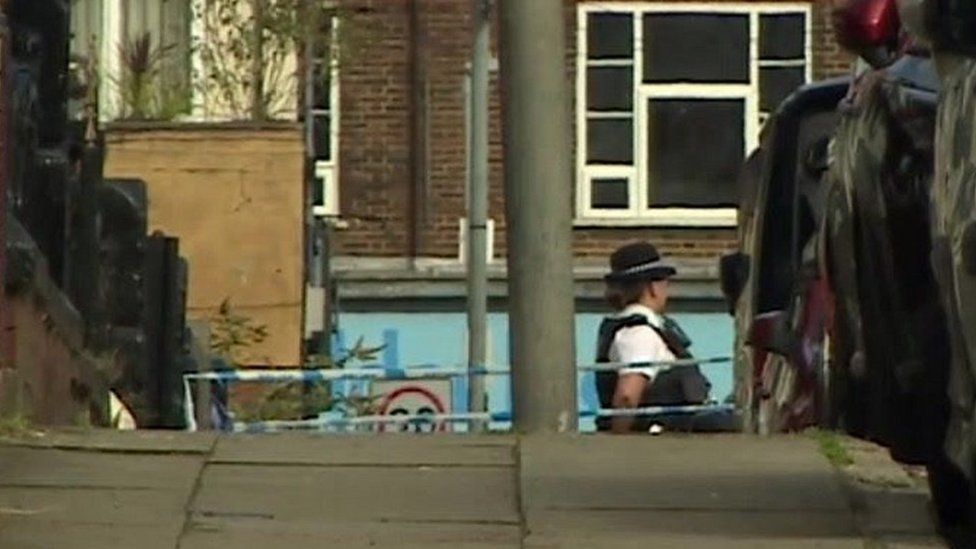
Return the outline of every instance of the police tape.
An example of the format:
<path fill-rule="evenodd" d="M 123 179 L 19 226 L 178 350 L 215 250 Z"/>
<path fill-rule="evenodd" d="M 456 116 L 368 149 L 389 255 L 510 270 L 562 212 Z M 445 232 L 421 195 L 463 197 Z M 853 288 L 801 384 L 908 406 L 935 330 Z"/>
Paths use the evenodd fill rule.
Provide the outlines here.
<path fill-rule="evenodd" d="M 512 414 L 508 412 L 500 412 L 484 413 L 470 412 L 468 413 L 434 414 L 372 415 L 368 416 L 281 421 L 248 422 L 235 424 L 234 431 L 248 433 L 335 428 L 394 424 L 421 425 L 432 426 L 445 423 L 489 422 L 496 423 L 512 422 Z M 735 407 L 729 404 L 706 404 L 700 405 L 659 406 L 625 409 L 583 410 L 579 412 L 579 418 L 644 416 L 689 415 L 708 413 L 734 413 Z"/>
<path fill-rule="evenodd" d="M 191 381 L 249 382 L 258 383 L 297 382 L 319 382 L 349 380 L 387 380 L 400 381 L 414 379 L 431 379 L 470 376 L 509 375 L 512 370 L 508 367 L 443 367 L 428 365 L 420 365 L 404 368 L 394 368 L 381 366 L 361 368 L 307 369 L 279 369 L 271 368 L 216 371 L 184 374 L 184 380 Z M 702 359 L 684 359 L 668 361 L 625 363 L 601 363 L 580 365 L 576 369 L 581 372 L 613 372 L 628 369 L 641 369 L 656 368 L 662 370 L 672 368 L 711 364 L 730 363 L 732 359 L 728 357 L 718 357 Z"/>
<path fill-rule="evenodd" d="M 382 366 L 359 368 L 307 369 L 249 369 L 188 373 L 183 375 L 184 401 L 184 415 L 189 430 L 196 431 L 196 413 L 192 395 L 191 382 L 255 383 L 273 383 L 296 382 L 311 383 L 348 380 L 375 380 L 398 381 L 424 379 L 439 379 L 476 376 L 511 375 L 510 367 L 442 367 L 430 365 L 418 365 L 406 368 L 394 368 Z M 577 365 L 578 372 L 616 372 L 629 369 L 654 369 L 659 373 L 670 369 L 699 365 L 731 363 L 731 357 L 713 357 L 713 358 L 625 363 L 602 363 Z M 478 421 L 496 421 L 489 418 L 477 418 Z M 474 421 L 473 418 L 458 421 Z"/>

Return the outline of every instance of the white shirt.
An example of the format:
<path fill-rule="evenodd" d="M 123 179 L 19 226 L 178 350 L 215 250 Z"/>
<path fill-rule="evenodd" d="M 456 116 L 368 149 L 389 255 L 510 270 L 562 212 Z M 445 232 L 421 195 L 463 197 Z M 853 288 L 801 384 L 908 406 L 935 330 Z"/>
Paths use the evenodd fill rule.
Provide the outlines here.
<path fill-rule="evenodd" d="M 622 328 L 616 334 L 609 350 L 609 358 L 610 362 L 633 363 L 640 363 L 666 361 L 672 361 L 676 358 L 659 334 L 651 327 L 662 328 L 664 323 L 663 318 L 646 306 L 638 304 L 632 304 L 619 313 L 618 317 L 622 318 L 637 315 L 645 316 L 651 326 L 645 325 Z M 657 367 L 645 367 L 643 368 L 627 368 L 619 371 L 619 375 L 634 374 L 642 374 L 652 382 L 661 368 Z"/>

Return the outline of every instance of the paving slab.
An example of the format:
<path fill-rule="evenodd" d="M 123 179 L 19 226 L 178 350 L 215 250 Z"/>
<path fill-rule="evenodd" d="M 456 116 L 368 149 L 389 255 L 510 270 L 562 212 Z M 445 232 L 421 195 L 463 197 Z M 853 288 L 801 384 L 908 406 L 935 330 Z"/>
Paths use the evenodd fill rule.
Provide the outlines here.
<path fill-rule="evenodd" d="M 848 512 L 824 512 L 808 513 L 792 511 L 780 512 L 674 510 L 670 511 L 642 510 L 575 510 L 571 511 L 533 511 L 527 515 L 527 529 L 533 537 L 564 539 L 611 536 L 638 539 L 653 539 L 659 535 L 738 539 L 832 539 L 859 538 L 855 523 Z"/>
<path fill-rule="evenodd" d="M 924 492 L 897 490 L 864 489 L 860 494 L 863 506 L 860 518 L 863 530 L 869 534 L 879 536 L 902 535 L 935 537 L 937 533 L 931 518 L 928 495 Z"/>
<path fill-rule="evenodd" d="M 189 495 L 204 462 L 204 457 L 192 455 L 163 455 L 108 453 L 0 446 L 0 489 L 7 487 L 45 487 L 86 489 L 99 488 L 161 488 L 179 490 Z"/>
<path fill-rule="evenodd" d="M 168 527 L 117 525 L 111 523 L 93 524 L 67 523 L 55 523 L 25 519 L 18 519 L 6 521 L 0 519 L 0 548 L 9 549 L 174 549 L 178 544 L 179 530 L 175 531 Z"/>
<path fill-rule="evenodd" d="M 519 524 L 515 468 L 508 467 L 330 467 L 211 465 L 204 472 L 193 508 L 197 516 L 213 518 L 263 518 L 276 521 L 313 520 L 334 524 L 345 521 L 458 521 L 507 524 Z"/>
<path fill-rule="evenodd" d="M 0 548 L 106 548 L 111 547 L 174 548 L 185 522 L 187 505 L 205 460 L 203 455 L 178 454 L 112 453 L 86 451 L 2 446 L 0 450 Z"/>
<path fill-rule="evenodd" d="M 699 535 L 677 535 L 664 533 L 646 537 L 633 538 L 622 535 L 613 535 L 599 538 L 589 537 L 553 540 L 549 539 L 539 539 L 529 535 L 523 545 L 523 549 L 592 549 L 599 548 L 628 549 L 864 549 L 863 540 L 852 538 L 829 539 L 831 538 L 803 539 L 789 537 L 783 538 L 766 538 L 762 539 L 714 537 Z"/>
<path fill-rule="evenodd" d="M 850 509 L 834 470 L 819 453 L 814 443 L 802 437 L 757 438 L 744 436 L 670 437 L 625 436 L 581 436 L 558 438 L 527 438 L 522 441 L 522 473 L 523 501 L 526 509 L 620 509 L 842 512 Z"/>
<path fill-rule="evenodd" d="M 78 429 L 76 430 L 38 431 L 21 436 L 4 438 L 2 443 L 8 446 L 19 446 L 73 450 L 130 453 L 206 454 L 211 451 L 218 437 L 215 433 L 194 433 L 174 431 L 126 431 L 102 429 Z"/>
<path fill-rule="evenodd" d="M 895 536 L 897 537 L 887 537 L 881 538 L 878 544 L 881 549 L 924 549 L 945 548 L 949 546 L 939 539 L 930 537 Z M 866 548 L 871 549 L 871 545 L 867 543 Z"/>
<path fill-rule="evenodd" d="M 430 547 L 448 549 L 517 549 L 522 545 L 519 526 L 470 523 L 447 523 L 349 522 L 324 524 L 320 521 L 296 521 L 285 523 L 270 523 L 252 518 L 236 521 L 195 520 L 180 544 L 181 549 L 277 549 L 283 547 L 340 547 L 344 549 L 387 548 L 425 549 Z"/>
<path fill-rule="evenodd" d="M 514 465 L 515 438 L 505 436 L 483 436 L 475 437 L 459 435 L 416 436 L 404 435 L 360 436 L 329 436 L 287 433 L 271 435 L 236 435 L 223 438 L 217 443 L 211 463 L 337 465 L 444 466 L 485 466 Z"/>
<path fill-rule="evenodd" d="M 162 526 L 173 527 L 178 532 L 184 522 L 186 514 L 186 505 L 189 495 L 186 491 L 169 489 L 93 489 L 59 488 L 0 488 L 0 516 L 9 520 L 24 518 L 36 523 L 46 522 L 55 523 L 109 523 L 115 525 L 138 526 Z"/>

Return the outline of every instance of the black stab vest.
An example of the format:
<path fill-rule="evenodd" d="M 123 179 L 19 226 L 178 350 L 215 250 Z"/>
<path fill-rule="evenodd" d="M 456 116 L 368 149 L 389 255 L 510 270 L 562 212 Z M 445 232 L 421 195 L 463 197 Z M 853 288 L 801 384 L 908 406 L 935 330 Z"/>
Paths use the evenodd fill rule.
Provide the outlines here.
<path fill-rule="evenodd" d="M 702 373 L 697 365 L 691 365 L 672 368 L 661 372 L 647 388 L 640 403 L 641 407 L 657 406 L 702 404 L 707 401 L 711 385 Z M 610 349 L 617 333 L 622 329 L 639 326 L 647 326 L 653 329 L 662 339 L 670 351 L 679 359 L 692 358 L 689 348 L 691 344 L 690 340 L 673 319 L 665 317 L 663 328 L 654 327 L 644 315 L 637 314 L 631 316 L 618 318 L 612 317 L 604 319 L 599 328 L 596 362 L 601 363 L 610 362 L 609 357 Z M 596 386 L 601 408 L 613 408 L 612 402 L 618 379 L 618 372 L 596 372 Z M 598 430 L 609 430 L 610 422 L 609 418 L 598 418 L 597 423 Z M 635 421 L 635 430 L 645 431 L 649 425 L 649 421 Z"/>

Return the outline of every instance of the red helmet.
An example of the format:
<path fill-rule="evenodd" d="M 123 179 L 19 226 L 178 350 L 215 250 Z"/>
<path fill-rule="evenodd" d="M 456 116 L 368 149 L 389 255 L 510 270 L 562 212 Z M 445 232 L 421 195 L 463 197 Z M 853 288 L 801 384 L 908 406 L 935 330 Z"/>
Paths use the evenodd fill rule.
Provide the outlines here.
<path fill-rule="evenodd" d="M 832 20 L 839 44 L 862 57 L 873 65 L 884 65 L 891 62 L 899 49 L 901 37 L 901 24 L 895 0 L 831 0 L 833 9 Z"/>

